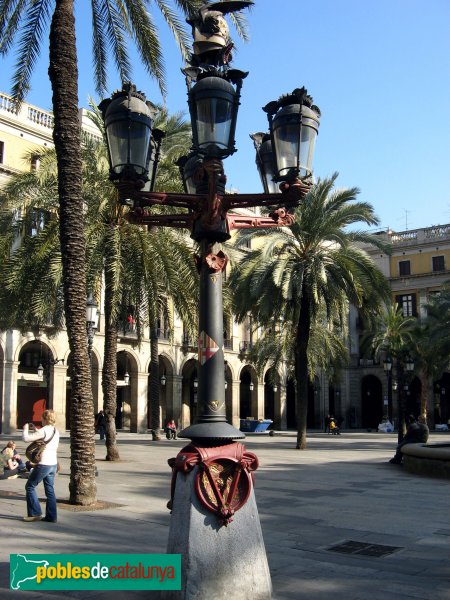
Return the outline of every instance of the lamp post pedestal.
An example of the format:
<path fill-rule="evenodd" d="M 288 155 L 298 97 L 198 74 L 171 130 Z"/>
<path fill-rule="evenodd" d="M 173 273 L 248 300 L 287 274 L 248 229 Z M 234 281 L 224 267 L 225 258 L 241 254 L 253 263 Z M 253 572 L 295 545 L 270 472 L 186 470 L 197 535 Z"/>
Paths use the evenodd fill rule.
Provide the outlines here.
<path fill-rule="evenodd" d="M 197 466 L 187 474 L 180 473 L 177 475 L 167 553 L 178 553 L 182 555 L 182 591 L 164 592 L 164 598 L 175 600 L 194 598 L 199 599 L 229 600 L 231 596 L 240 600 L 270 600 L 272 596 L 272 588 L 270 574 L 252 484 L 247 502 L 241 509 L 236 512 L 229 526 L 223 526 L 220 519 L 203 506 L 197 495 L 195 483 L 201 467 Z"/>

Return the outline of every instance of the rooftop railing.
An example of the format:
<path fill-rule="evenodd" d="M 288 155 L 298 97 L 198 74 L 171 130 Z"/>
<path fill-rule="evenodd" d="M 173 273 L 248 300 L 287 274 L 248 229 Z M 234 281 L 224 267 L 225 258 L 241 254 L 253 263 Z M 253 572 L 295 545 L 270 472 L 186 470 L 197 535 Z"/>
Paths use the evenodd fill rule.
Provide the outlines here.
<path fill-rule="evenodd" d="M 0 92 L 0 111 L 4 111 L 16 116 L 20 120 L 31 123 L 48 129 L 52 129 L 54 124 L 53 114 L 49 111 L 42 110 L 24 102 L 19 110 L 11 97 L 5 94 Z"/>

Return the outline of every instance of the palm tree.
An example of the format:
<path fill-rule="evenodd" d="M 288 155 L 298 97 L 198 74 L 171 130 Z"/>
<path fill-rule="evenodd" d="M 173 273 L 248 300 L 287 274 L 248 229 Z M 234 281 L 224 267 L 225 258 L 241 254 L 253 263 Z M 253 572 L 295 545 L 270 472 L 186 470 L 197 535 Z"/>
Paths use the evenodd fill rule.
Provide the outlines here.
<path fill-rule="evenodd" d="M 172 301 L 178 313 L 192 329 L 196 313 L 197 274 L 191 254 L 191 248 L 182 236 L 171 231 L 153 230 L 150 235 L 145 228 L 129 224 L 125 219 L 128 209 L 118 204 L 116 191 L 108 180 L 108 164 L 105 145 L 86 139 L 83 146 L 83 196 L 86 208 L 87 270 L 87 288 L 99 292 L 104 274 L 105 284 L 105 347 L 102 382 L 105 414 L 107 418 L 107 460 L 119 459 L 115 430 L 118 321 L 124 299 L 135 307 L 136 324 L 139 342 L 147 323 L 153 323 L 162 311 L 172 319 L 173 313 L 170 307 Z M 14 253 L 9 251 L 1 269 L 5 284 L 0 294 L 0 323 L 3 327 L 48 325 L 48 314 L 60 315 L 55 304 L 61 280 L 61 261 L 58 236 L 58 209 L 54 150 L 46 150 L 40 157 L 43 168 L 36 172 L 20 174 L 11 179 L 5 189 L 4 202 L 1 206 L 0 231 L 8 235 L 13 226 L 16 231 L 16 236 L 9 236 L 12 241 L 17 238 L 17 229 L 23 230 L 29 219 L 26 215 L 47 214 L 51 216 L 39 235 L 24 237 L 23 242 Z M 169 128 L 168 143 L 172 134 L 181 141 L 180 129 L 186 130 L 184 121 L 177 116 L 178 127 Z M 24 216 L 24 225 L 12 217 L 20 207 Z M 165 114 L 165 119 L 173 124 L 174 120 Z M 61 327 L 61 321 L 54 322 L 55 327 Z M 158 347 L 156 343 L 156 359 L 158 362 Z M 48 294 L 49 289 L 56 292 L 52 295 Z M 159 402 L 157 407 L 159 423 Z"/>
<path fill-rule="evenodd" d="M 387 305 L 379 317 L 373 333 L 368 332 L 367 335 L 370 340 L 371 337 L 371 345 L 377 357 L 383 352 L 394 359 L 399 382 L 403 380 L 403 364 L 407 357 L 411 352 L 413 345 L 413 334 L 417 321 L 415 317 L 405 317 L 401 308 L 396 304 L 390 304 Z M 398 441 L 401 442 L 406 431 L 405 414 L 402 391 L 399 385 L 398 396 L 398 416 L 399 420 L 398 435 Z"/>
<path fill-rule="evenodd" d="M 439 294 L 430 300 L 426 306 L 427 316 L 419 322 L 414 329 L 412 342 L 415 360 L 421 383 L 421 415 L 427 418 L 429 389 L 431 382 L 440 378 L 442 374 L 448 367 L 450 360 L 450 289 L 447 284 Z"/>
<path fill-rule="evenodd" d="M 374 236 L 360 231 L 348 231 L 347 227 L 361 221 L 369 225 L 378 224 L 373 209 L 368 203 L 354 201 L 359 191 L 355 188 L 333 191 L 336 175 L 318 182 L 295 210 L 296 221 L 290 229 L 285 228 L 245 232 L 241 237 L 243 244 L 253 237 L 258 248 L 250 252 L 234 269 L 230 286 L 235 289 L 236 315 L 242 320 L 249 310 L 255 321 L 263 325 L 270 322 L 274 315 L 284 317 L 284 327 L 293 329 L 292 339 L 297 400 L 298 431 L 296 449 L 306 449 L 307 398 L 308 390 L 308 352 L 313 326 L 319 326 L 324 314 L 328 323 L 337 322 L 343 327 L 350 302 L 362 312 L 377 310 L 382 300 L 388 296 L 389 290 L 387 281 L 361 246 L 366 244 L 385 249 L 385 245 Z"/>
<path fill-rule="evenodd" d="M 13 81 L 13 95 L 19 105 L 28 91 L 31 75 L 49 22 L 52 6 L 49 41 L 49 73 L 53 94 L 54 129 L 53 133 L 58 169 L 59 222 L 66 326 L 72 358 L 71 460 L 70 501 L 76 504 L 92 504 L 96 498 L 95 467 L 94 418 L 85 322 L 86 282 L 84 261 L 85 245 L 83 225 L 82 170 L 80 131 L 78 116 L 78 76 L 74 10 L 74 0 L 30 0 L 19 3 L 15 0 L 1 0 L 0 5 L 0 54 L 5 55 L 12 49 L 14 41 L 18 41 L 18 56 Z M 130 36 L 134 39 L 144 65 L 164 91 L 164 70 L 157 33 L 144 1 L 125 0 L 109 2 L 103 1 L 92 3 L 93 21 L 94 71 L 97 90 L 100 94 L 106 89 L 107 55 L 111 52 L 123 82 L 129 79 L 131 68 L 125 40 Z M 186 39 L 175 12 L 164 3 L 157 4 L 182 50 L 186 52 Z M 192 12 L 199 2 L 192 0 L 177 0 L 176 4 L 184 14 Z"/>
<path fill-rule="evenodd" d="M 325 372 L 333 380 L 338 379 L 339 372 L 348 364 L 348 351 L 345 345 L 345 334 L 339 325 L 325 323 L 321 319 L 312 324 L 308 346 L 308 377 L 311 382 L 321 372 Z M 253 363 L 260 375 L 269 368 L 279 372 L 284 366 L 288 378 L 295 378 L 294 334 L 293 329 L 276 319 L 271 323 L 266 323 L 259 337 L 253 345 L 248 355 L 248 359 Z"/>
<path fill-rule="evenodd" d="M 164 135 L 161 148 L 161 156 L 155 183 L 155 191 L 183 192 L 183 188 L 178 169 L 175 164 L 177 159 L 182 155 L 188 153 L 191 143 L 191 126 L 185 121 L 183 113 L 169 114 L 164 106 L 156 106 L 158 111 L 153 126 L 163 131 Z M 165 321 L 173 314 L 168 310 L 167 302 L 168 296 L 163 289 L 159 295 L 160 299 L 166 298 L 166 306 L 150 303 L 148 307 L 150 323 L 150 404 L 149 409 L 152 434 L 152 438 L 155 442 L 160 440 L 159 368 L 158 333 L 158 323 L 162 315 Z M 179 280 L 180 287 L 174 297 L 188 329 L 193 327 L 193 319 L 197 311 L 193 309 L 186 311 L 183 305 L 185 301 L 186 291 L 181 290 L 183 281 Z M 115 382 L 111 381 L 104 390 L 104 397 L 109 399 L 109 404 L 115 415 Z M 91 117 L 96 126 L 105 136 L 103 120 L 97 108 L 93 106 L 94 110 Z M 192 284 L 197 280 L 196 276 L 191 274 L 185 283 L 190 287 L 188 294 L 193 294 Z M 161 235 L 156 228 L 147 227 L 149 234 L 157 239 L 161 239 Z M 114 360 L 115 352 L 112 348 L 109 353 L 110 360 Z M 110 337 L 113 344 L 116 337 L 112 332 Z M 173 238 L 171 233 L 166 239 L 169 243 Z M 166 284 L 167 291 L 174 286 Z M 172 253 L 172 249 L 168 247 L 169 252 L 168 257 Z M 139 298 L 130 304 L 139 303 Z M 113 419 L 111 418 L 111 432 L 113 425 Z M 108 446 L 108 430 L 107 432 L 107 448 Z M 140 330 L 138 319 L 138 333 Z M 114 286 L 109 285 L 112 291 Z M 159 297 L 154 293 L 154 297 Z M 114 217 L 113 222 L 117 221 Z M 104 386 L 106 381 L 104 377 Z"/>

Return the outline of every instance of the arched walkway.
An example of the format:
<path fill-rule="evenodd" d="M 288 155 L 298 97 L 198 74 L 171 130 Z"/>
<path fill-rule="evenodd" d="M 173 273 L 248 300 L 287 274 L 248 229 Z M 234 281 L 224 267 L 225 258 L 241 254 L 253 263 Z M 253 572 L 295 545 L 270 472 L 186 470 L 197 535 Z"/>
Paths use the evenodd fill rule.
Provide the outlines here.
<path fill-rule="evenodd" d="M 198 408 L 197 396 L 198 384 L 198 361 L 195 359 L 191 359 L 184 364 L 182 371 L 182 415 L 181 413 L 182 429 L 194 423 L 197 416 Z"/>
<path fill-rule="evenodd" d="M 264 376 L 264 419 L 270 419 L 274 422 L 268 427 L 271 429 L 281 429 L 281 417 L 279 403 L 280 405 L 280 379 L 276 369 L 269 369 Z"/>
<path fill-rule="evenodd" d="M 136 358 L 129 352 L 122 350 L 117 353 L 117 363 L 116 422 L 116 429 L 127 430 L 131 432 L 136 432 L 138 420 L 137 407 L 138 370 Z"/>
<path fill-rule="evenodd" d="M 295 381 L 291 378 L 287 380 L 286 389 L 286 423 L 287 429 L 297 429 L 296 404 L 295 385 Z"/>
<path fill-rule="evenodd" d="M 377 429 L 383 418 L 383 408 L 382 385 L 378 377 L 371 375 L 367 375 L 362 379 L 361 386 L 361 427 L 369 429 Z"/>
<path fill-rule="evenodd" d="M 40 427 L 42 412 L 47 408 L 53 408 L 53 370 L 54 364 L 57 359 L 53 356 L 49 347 L 40 341 L 34 340 L 25 344 L 20 351 L 19 358 L 17 396 L 17 428 L 22 430 L 24 423 L 31 422 Z"/>
<path fill-rule="evenodd" d="M 241 370 L 240 377 L 239 403 L 240 409 L 240 419 L 251 417 L 256 419 L 258 415 L 257 408 L 257 392 L 256 387 L 258 383 L 256 372 L 253 368 L 248 365 Z"/>

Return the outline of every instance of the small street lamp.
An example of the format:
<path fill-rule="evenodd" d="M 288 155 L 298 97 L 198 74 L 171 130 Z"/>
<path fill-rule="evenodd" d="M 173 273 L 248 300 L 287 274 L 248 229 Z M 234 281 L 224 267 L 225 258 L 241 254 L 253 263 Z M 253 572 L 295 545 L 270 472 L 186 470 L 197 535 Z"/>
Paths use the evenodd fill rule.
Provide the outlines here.
<path fill-rule="evenodd" d="M 41 359 L 37 368 L 37 374 L 40 379 L 45 380 L 46 386 L 46 401 L 47 405 L 46 408 L 48 408 L 48 404 L 50 399 L 50 375 L 52 367 L 58 364 L 64 364 L 64 359 L 53 359 L 51 356 L 43 360 Z"/>
<path fill-rule="evenodd" d="M 406 396 L 409 395 L 409 386 L 405 374 L 405 369 L 407 374 L 411 374 L 414 370 L 415 365 L 413 359 L 409 356 L 402 362 L 397 359 L 398 387 L 398 416 L 399 420 L 398 429 L 398 443 L 400 443 L 403 439 L 406 428 Z"/>
<path fill-rule="evenodd" d="M 130 376 L 128 372 L 125 372 L 124 377 L 124 382 L 125 386 L 128 386 L 130 381 Z"/>
<path fill-rule="evenodd" d="M 166 384 L 166 377 L 164 373 L 161 377 L 160 382 L 162 386 L 165 386 Z"/>
<path fill-rule="evenodd" d="M 254 390 L 254 386 L 253 382 L 250 382 L 249 387 L 250 392 L 252 392 Z"/>
<path fill-rule="evenodd" d="M 393 363 L 391 358 L 387 357 L 383 362 L 383 367 L 387 377 L 388 389 L 388 417 L 389 421 L 392 421 L 392 392 L 393 388 L 392 375 L 392 369 Z"/>
<path fill-rule="evenodd" d="M 89 361 L 91 361 L 92 350 L 93 346 L 93 341 L 95 333 L 97 329 L 98 323 L 98 306 L 93 297 L 91 293 L 87 299 L 86 310 L 86 321 L 88 341 L 88 353 Z"/>

